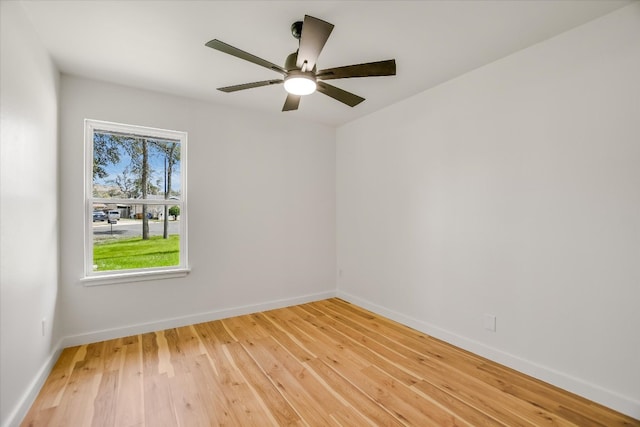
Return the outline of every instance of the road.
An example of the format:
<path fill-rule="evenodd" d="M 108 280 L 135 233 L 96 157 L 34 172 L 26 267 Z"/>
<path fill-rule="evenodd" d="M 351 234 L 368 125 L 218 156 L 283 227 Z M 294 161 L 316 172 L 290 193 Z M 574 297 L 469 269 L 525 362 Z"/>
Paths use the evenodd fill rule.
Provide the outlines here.
<path fill-rule="evenodd" d="M 93 223 L 93 232 L 95 237 L 108 237 L 112 236 L 116 237 L 133 237 L 142 235 L 142 220 L 128 219 L 121 219 L 115 224 L 111 225 L 106 221 Z M 151 236 L 162 235 L 163 231 L 164 222 L 156 220 L 149 220 L 149 231 Z M 169 220 L 169 234 L 179 234 L 180 225 L 180 221 Z"/>

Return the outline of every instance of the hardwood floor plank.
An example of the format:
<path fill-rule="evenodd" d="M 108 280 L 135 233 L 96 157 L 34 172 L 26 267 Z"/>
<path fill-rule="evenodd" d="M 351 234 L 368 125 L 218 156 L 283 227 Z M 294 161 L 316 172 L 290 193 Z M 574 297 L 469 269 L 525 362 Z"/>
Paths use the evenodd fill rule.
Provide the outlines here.
<path fill-rule="evenodd" d="M 620 426 L 628 426 L 627 419 L 617 413 L 578 396 L 569 394 L 558 388 L 531 378 L 523 378 L 514 371 L 505 367 L 486 362 L 481 364 L 474 373 L 478 378 L 508 393 L 521 400 L 535 402 L 536 406 L 557 414 L 578 425 L 600 425 L 609 427 Z M 567 408 L 574 408 L 574 410 L 567 410 Z M 588 417 L 582 414 L 589 414 Z"/>
<path fill-rule="evenodd" d="M 304 370 L 295 367 L 295 359 L 271 338 L 267 337 L 256 341 L 256 345 L 249 348 L 245 347 L 247 351 L 276 386 L 285 399 L 296 409 L 301 418 L 306 424 L 314 426 L 335 425 L 324 405 L 328 399 L 333 404 L 337 403 L 328 396 L 317 394 L 318 386 L 310 383 L 309 377 Z M 311 389 L 306 388 L 310 385 Z"/>
<path fill-rule="evenodd" d="M 118 386 L 115 409 L 115 426 L 138 426 L 144 424 L 144 391 L 142 342 L 139 338 L 135 340 L 123 340 L 123 343 L 130 343 L 124 345 L 122 351 L 123 355 L 119 371 Z"/>
<path fill-rule="evenodd" d="M 250 315 L 224 319 L 221 321 L 225 328 L 229 333 L 232 336 L 239 342 L 244 343 L 251 344 L 252 341 L 263 338 L 270 337 L 269 333 L 260 326 L 257 321 L 253 319 Z"/>
<path fill-rule="evenodd" d="M 175 373 L 173 377 L 168 378 L 169 388 L 176 418 L 179 425 L 184 426 L 198 426 L 208 424 L 210 415 L 207 410 L 209 402 L 205 400 L 207 395 L 202 395 L 199 387 L 198 380 L 192 373 L 192 369 L 199 367 L 197 366 L 188 366 L 189 362 L 185 359 L 172 359 Z"/>
<path fill-rule="evenodd" d="M 360 357 L 365 363 L 376 366 L 408 385 L 416 384 L 420 379 L 419 371 L 412 370 L 406 366 L 400 355 L 390 348 L 383 346 L 361 334 L 350 334 L 348 329 L 344 328 L 344 324 L 339 325 L 326 316 L 306 318 L 307 322 L 315 326 L 324 333 L 341 346 L 347 348 Z M 300 308 L 307 309 L 304 306 Z"/>
<path fill-rule="evenodd" d="M 118 371 L 121 365 L 121 360 L 123 356 L 123 339 L 113 339 L 115 340 L 105 341 L 104 352 L 104 372 L 114 371 Z"/>
<path fill-rule="evenodd" d="M 231 343 L 225 346 L 236 367 L 253 387 L 262 402 L 264 402 L 265 407 L 270 413 L 274 421 L 275 425 L 303 425 L 300 416 L 284 397 L 280 394 L 275 386 L 251 357 L 240 343 Z"/>
<path fill-rule="evenodd" d="M 53 419 L 57 410 L 57 407 L 48 407 L 37 411 L 33 411 L 25 418 L 21 424 L 21 426 L 26 427 L 45 427 L 52 426 L 51 420 Z"/>
<path fill-rule="evenodd" d="M 206 355 L 199 355 L 192 361 L 192 365 L 190 369 L 194 377 L 198 379 L 195 384 L 198 393 L 201 397 L 204 411 L 207 413 L 209 421 L 211 425 L 236 425 L 241 422 L 229 408 L 230 403 L 225 394 L 224 388 L 220 383 L 212 367 L 210 358 Z"/>
<path fill-rule="evenodd" d="M 316 356 L 313 354 L 304 347 L 294 334 L 273 323 L 264 313 L 258 313 L 252 316 L 258 325 L 262 328 L 281 345 L 286 348 L 301 361 L 304 362 L 312 359 Z"/>
<path fill-rule="evenodd" d="M 144 377 L 144 387 L 143 391 L 144 405 L 145 425 L 150 426 L 168 427 L 178 425 L 176 414 L 176 410 L 172 396 L 169 380 L 166 373 L 161 374 L 152 374 Z"/>
<path fill-rule="evenodd" d="M 381 426 L 399 426 L 403 424 L 383 407 L 377 404 L 374 400 L 359 389 L 347 379 L 342 376 L 324 362 L 318 359 L 314 359 L 307 362 L 308 366 L 312 369 L 320 376 L 356 410 L 369 420 L 372 425 Z"/>
<path fill-rule="evenodd" d="M 48 425 L 55 426 L 81 425 L 88 426 L 92 425 L 92 421 L 94 406 L 94 401 L 101 378 L 102 374 L 95 371 L 92 367 L 91 361 L 85 358 L 75 364 L 68 383 L 64 390 L 61 400 L 55 411 L 52 410 Z M 92 345 L 92 350 L 96 349 L 96 345 Z M 94 353 L 94 351 L 86 353 L 90 355 Z"/>
<path fill-rule="evenodd" d="M 411 387 L 426 396 L 443 406 L 448 408 L 464 420 L 471 425 L 479 427 L 488 426 L 507 426 L 514 427 L 525 424 L 517 422 L 501 422 L 497 419 L 471 405 L 453 394 L 438 387 L 427 381 L 423 381 Z"/>
<path fill-rule="evenodd" d="M 92 427 L 102 427 L 115 426 L 115 413 L 116 395 L 118 387 L 118 372 L 114 370 L 109 370 L 102 375 L 101 381 L 99 386 L 97 395 L 94 401 L 94 412 L 91 418 L 91 423 Z"/>
<path fill-rule="evenodd" d="M 225 344 L 231 343 L 236 341 L 228 332 L 220 320 L 216 321 L 210 322 L 207 323 L 211 329 L 212 335 L 210 335 L 210 338 L 214 339 L 218 342 Z"/>
<path fill-rule="evenodd" d="M 76 362 L 77 355 L 81 350 L 80 346 L 64 349 L 55 365 L 41 391 L 43 398 L 37 401 L 38 406 L 38 410 L 42 410 L 58 406 L 69 380 L 71 374 Z"/>
<path fill-rule="evenodd" d="M 362 389 L 377 402 L 386 408 L 405 424 L 416 426 L 436 426 L 441 427 L 457 425 L 467 425 L 466 423 L 456 422 L 455 418 L 438 408 L 427 400 L 422 400 L 402 382 L 393 379 L 373 365 L 362 372 L 368 381 L 356 379 L 358 387 Z"/>
<path fill-rule="evenodd" d="M 214 380 L 218 385 L 225 400 L 225 416 L 229 416 L 238 422 L 242 421 L 245 425 L 254 425 L 258 426 L 265 425 L 265 420 L 269 420 L 274 417 L 270 412 L 266 411 L 255 390 L 247 381 L 244 372 L 240 371 L 229 353 L 226 349 L 228 345 L 239 344 L 234 341 L 227 344 L 227 339 L 232 335 L 223 335 L 222 341 L 214 332 L 225 330 L 222 322 L 212 322 L 219 326 L 211 329 L 210 324 L 203 324 L 195 325 L 194 330 L 201 335 L 203 345 L 216 369 Z"/>
<path fill-rule="evenodd" d="M 338 426 L 357 426 L 376 425 L 372 424 L 368 420 L 361 415 L 355 412 L 349 411 L 339 411 L 331 414 L 332 419 L 335 421 Z"/>
<path fill-rule="evenodd" d="M 159 351 L 156 333 L 146 333 L 141 336 L 142 348 L 142 357 L 143 365 L 142 367 L 145 377 L 149 377 L 160 373 L 159 364 L 160 364 Z"/>
<path fill-rule="evenodd" d="M 63 350 L 21 426 L 107 426 L 122 427 L 191 426 L 377 426 L 615 426 L 640 426 L 639 421 L 488 360 L 339 299 L 333 298 L 317 302 L 84 345 Z"/>

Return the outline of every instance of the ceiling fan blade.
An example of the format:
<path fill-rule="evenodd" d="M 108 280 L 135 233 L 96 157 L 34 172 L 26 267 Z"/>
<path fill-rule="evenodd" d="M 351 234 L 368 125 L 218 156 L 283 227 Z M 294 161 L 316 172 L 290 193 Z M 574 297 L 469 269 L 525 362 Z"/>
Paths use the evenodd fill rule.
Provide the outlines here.
<path fill-rule="evenodd" d="M 275 80 L 270 80 L 255 82 L 236 85 L 218 88 L 217 89 L 221 91 L 229 93 L 229 92 L 233 92 L 241 90 L 271 85 L 276 84 L 282 84 L 284 80 Z"/>
<path fill-rule="evenodd" d="M 328 84 L 318 80 L 317 85 L 317 90 L 322 93 L 339 101 L 351 107 L 354 107 L 366 99 L 359 96 L 334 86 Z"/>
<path fill-rule="evenodd" d="M 301 97 L 300 95 L 288 94 L 283 107 L 282 111 L 289 111 L 296 110 L 298 109 Z"/>
<path fill-rule="evenodd" d="M 308 63 L 306 71 L 312 71 L 326 42 L 334 27 L 334 25 L 314 17 L 305 15 L 303 23 L 297 60 L 297 67 L 301 69 L 305 61 Z"/>
<path fill-rule="evenodd" d="M 337 79 L 359 77 L 386 76 L 391 76 L 396 74 L 396 64 L 394 59 L 389 60 L 353 65 L 321 70 L 316 73 L 316 78 L 323 80 Z"/>
<path fill-rule="evenodd" d="M 228 54 L 264 67 L 280 73 L 286 76 L 287 72 L 283 68 L 277 65 L 246 52 L 225 43 L 216 39 L 206 42 L 206 46 Z"/>

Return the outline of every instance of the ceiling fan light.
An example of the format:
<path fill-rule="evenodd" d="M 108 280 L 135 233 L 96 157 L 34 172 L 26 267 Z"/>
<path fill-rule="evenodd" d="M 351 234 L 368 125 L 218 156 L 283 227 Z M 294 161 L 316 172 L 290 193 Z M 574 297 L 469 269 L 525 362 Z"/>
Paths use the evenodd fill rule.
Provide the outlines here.
<path fill-rule="evenodd" d="M 284 80 L 284 88 L 288 93 L 296 95 L 308 95 L 314 93 L 317 86 L 315 76 L 311 72 L 290 71 L 288 76 Z"/>

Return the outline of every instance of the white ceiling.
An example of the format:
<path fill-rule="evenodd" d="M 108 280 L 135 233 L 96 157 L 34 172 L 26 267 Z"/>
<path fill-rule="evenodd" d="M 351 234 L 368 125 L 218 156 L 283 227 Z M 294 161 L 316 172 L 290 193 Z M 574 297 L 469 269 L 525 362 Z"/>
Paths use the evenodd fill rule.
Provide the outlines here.
<path fill-rule="evenodd" d="M 636 0 L 430 1 L 69 1 L 30 1 L 21 2 L 61 72 L 238 107 L 271 112 L 337 126 L 387 106 L 629 4 Z M 299 111 L 280 113 L 285 97 L 282 85 L 258 88 L 232 93 L 217 92 L 218 87 L 282 77 L 277 73 L 203 46 L 208 41 L 215 38 L 282 66 L 287 55 L 298 47 L 290 32 L 291 24 L 306 14 L 331 22 L 335 27 L 318 61 L 318 69 L 396 58 L 398 76 L 335 80 L 330 83 L 366 98 L 364 102 L 353 109 L 319 93 L 302 98 Z"/>

